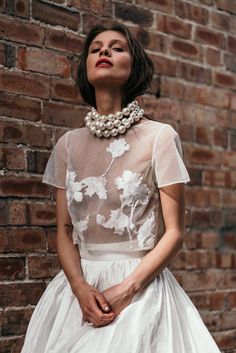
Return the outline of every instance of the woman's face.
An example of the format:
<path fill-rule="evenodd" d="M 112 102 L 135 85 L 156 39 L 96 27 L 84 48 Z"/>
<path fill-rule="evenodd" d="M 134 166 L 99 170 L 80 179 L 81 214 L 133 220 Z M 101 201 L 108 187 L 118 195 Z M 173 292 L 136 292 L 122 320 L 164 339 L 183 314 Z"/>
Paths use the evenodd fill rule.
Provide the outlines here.
<path fill-rule="evenodd" d="M 86 63 L 88 80 L 94 88 L 99 87 L 107 86 L 110 88 L 122 88 L 126 84 L 131 72 L 132 58 L 126 37 L 120 33 L 112 30 L 107 30 L 97 35 L 91 43 L 89 49 Z"/>

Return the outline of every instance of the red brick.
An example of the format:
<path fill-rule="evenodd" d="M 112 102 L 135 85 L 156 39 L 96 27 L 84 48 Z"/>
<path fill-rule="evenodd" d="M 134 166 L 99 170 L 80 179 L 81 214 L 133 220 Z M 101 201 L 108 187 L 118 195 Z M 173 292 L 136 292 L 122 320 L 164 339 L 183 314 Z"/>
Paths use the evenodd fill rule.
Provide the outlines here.
<path fill-rule="evenodd" d="M 12 95 L 5 92 L 0 92 L 0 114 L 3 115 L 15 118 L 25 119 L 26 120 L 37 121 L 41 119 L 41 109 L 40 102 L 34 99 L 21 96 Z"/>
<path fill-rule="evenodd" d="M 173 0 L 136 0 L 136 4 L 144 6 L 150 9 L 157 10 L 158 10 L 165 13 L 171 13 L 173 8 Z"/>
<path fill-rule="evenodd" d="M 214 72 L 214 81 L 215 85 L 221 87 L 225 88 L 229 88 L 236 89 L 236 75 L 231 74 L 227 74 L 224 72 Z"/>
<path fill-rule="evenodd" d="M 56 230 L 48 229 L 47 232 L 47 239 L 48 251 L 51 253 L 55 253 L 57 252 L 56 237 Z"/>
<path fill-rule="evenodd" d="M 213 231 L 205 231 L 207 232 L 202 232 L 201 237 L 201 245 L 203 248 L 212 249 L 216 249 L 218 247 L 220 239 L 218 233 Z"/>
<path fill-rule="evenodd" d="M 199 312 L 204 322 L 208 329 L 208 330 L 215 331 L 219 329 L 220 328 L 220 324 L 219 313 L 217 312 L 210 312 L 207 310 L 200 310 Z"/>
<path fill-rule="evenodd" d="M 177 0 L 175 0 L 175 13 L 180 17 L 184 19 L 187 19 L 191 21 L 203 24 L 207 24 L 208 22 L 208 18 L 209 16 L 208 11 L 206 8 L 189 3 L 185 1 Z"/>
<path fill-rule="evenodd" d="M 233 349 L 235 346 L 235 331 L 224 331 L 226 332 L 221 332 L 213 333 L 213 337 L 215 338 L 216 342 L 220 349 L 224 350 L 225 349 Z M 232 350 L 231 352 L 233 352 Z"/>
<path fill-rule="evenodd" d="M 30 123 L 7 120 L 0 121 L 0 142 L 13 143 L 18 143 L 27 144 L 33 147 L 33 146 L 52 147 L 51 134 L 51 128 L 43 126 L 30 124 Z"/>
<path fill-rule="evenodd" d="M 221 268 L 232 268 L 232 260 L 233 258 L 231 253 L 216 253 L 216 267 Z"/>
<path fill-rule="evenodd" d="M 29 221 L 27 215 L 28 210 L 27 203 L 16 200 L 12 201 L 8 201 L 8 223 L 11 225 L 27 225 Z"/>
<path fill-rule="evenodd" d="M 57 54 L 51 51 L 45 49 L 33 48 L 25 49 L 27 48 L 19 48 L 18 50 L 17 57 L 18 67 L 23 70 L 37 72 L 50 75 L 54 75 L 64 77 L 69 77 L 71 69 L 70 68 L 70 62 L 65 56 Z"/>
<path fill-rule="evenodd" d="M 226 0 L 215 0 L 216 6 L 218 8 L 221 10 L 224 10 L 229 12 L 233 14 L 236 14 L 236 6 L 235 2 Z"/>
<path fill-rule="evenodd" d="M 236 52 L 236 37 L 230 36 L 230 34 L 227 38 L 227 42 L 228 50 L 235 54 Z"/>
<path fill-rule="evenodd" d="M 14 3 L 14 14 L 15 16 L 24 18 L 29 19 L 30 17 L 30 3 L 26 0 L 16 0 Z"/>
<path fill-rule="evenodd" d="M 30 172 L 39 173 L 43 173 L 45 169 L 46 164 L 49 158 L 51 153 L 48 150 L 47 152 L 43 151 L 32 150 L 28 150 L 27 153 L 27 171 Z"/>
<path fill-rule="evenodd" d="M 182 278 L 182 284 L 185 290 L 191 292 L 203 290 L 205 291 L 206 290 L 215 289 L 217 288 L 218 278 L 218 271 L 214 269 L 210 269 L 206 270 L 204 269 L 203 271 L 193 272 L 185 272 L 185 274 Z"/>
<path fill-rule="evenodd" d="M 191 38 L 191 25 L 183 22 L 183 21 L 171 16 L 159 15 L 157 13 L 157 30 L 165 33 L 172 34 L 179 37 L 188 39 Z"/>
<path fill-rule="evenodd" d="M 16 252 L 41 251 L 46 251 L 46 233 L 41 229 L 29 228 L 19 227 L 17 228 L 12 228 L 2 229 L 0 232 L 0 252 L 6 253 L 9 252 Z"/>
<path fill-rule="evenodd" d="M 223 310 L 225 306 L 225 296 L 224 292 L 211 292 L 213 293 L 209 293 L 209 309 L 212 310 Z"/>
<path fill-rule="evenodd" d="M 88 109 L 84 107 L 76 107 L 73 105 L 68 105 L 60 103 L 52 102 L 45 102 L 44 106 L 43 107 L 43 122 L 52 125 L 71 127 L 78 128 L 84 126 L 84 118 L 86 114 L 88 111 Z"/>
<path fill-rule="evenodd" d="M 171 54 L 190 59 L 195 60 L 201 61 L 202 55 L 200 50 L 200 46 L 196 43 L 188 41 L 185 41 L 181 39 L 169 38 L 169 49 Z"/>
<path fill-rule="evenodd" d="M 120 19 L 124 21 L 128 21 L 141 26 L 151 26 L 153 22 L 153 13 L 149 10 L 146 8 L 142 8 L 134 6 L 134 5 L 122 3 L 115 3 L 115 16 Z"/>
<path fill-rule="evenodd" d="M 7 204 L 6 200 L 2 199 L 0 201 L 0 225 L 6 225 L 7 223 Z"/>
<path fill-rule="evenodd" d="M 32 278 L 36 279 L 41 278 L 51 278 L 55 276 L 59 271 L 60 270 L 58 262 L 57 256 L 51 255 L 52 256 L 46 255 L 48 256 L 30 256 L 28 260 L 29 262 L 29 277 Z"/>
<path fill-rule="evenodd" d="M 228 135 L 227 131 L 223 130 L 219 130 L 215 129 L 213 132 L 213 141 L 214 145 L 220 146 L 224 148 L 227 148 L 228 144 Z"/>
<path fill-rule="evenodd" d="M 177 69 L 177 76 L 183 78 L 188 81 L 199 82 L 205 83 L 207 84 L 211 84 L 211 70 L 203 68 L 199 66 L 190 63 L 180 62 L 179 63 Z"/>
<path fill-rule="evenodd" d="M 67 53 L 70 52 L 74 54 L 80 54 L 82 50 L 83 40 L 78 34 L 70 33 L 71 32 L 66 33 L 65 31 L 59 30 L 52 28 L 45 28 L 45 39 L 44 44 L 45 48 L 58 49 Z"/>
<path fill-rule="evenodd" d="M 230 309 L 233 308 L 231 309 L 236 309 L 236 291 L 231 291 L 233 292 L 228 292 L 226 296 L 227 304 Z"/>
<path fill-rule="evenodd" d="M 204 48 L 204 54 L 205 60 L 208 65 L 215 66 L 222 66 L 221 53 L 221 51 L 217 49 L 209 47 L 205 47 L 207 48 Z"/>
<path fill-rule="evenodd" d="M 31 225 L 42 225 L 46 226 L 47 225 L 55 225 L 56 223 L 55 204 L 51 202 L 47 202 L 46 200 L 43 202 L 35 202 L 30 205 L 30 215 Z"/>
<path fill-rule="evenodd" d="M 2 168 L 10 170 L 24 170 L 26 166 L 25 156 L 24 151 L 22 148 L 18 148 L 3 146 L 2 148 L 0 145 L 0 168 Z"/>
<path fill-rule="evenodd" d="M 71 7 L 77 8 L 77 9 L 86 11 L 87 12 L 92 12 L 98 15 L 108 16 L 111 15 L 112 8 L 110 3 L 106 3 L 108 2 L 105 0 L 100 0 L 96 1 L 92 0 L 85 1 L 69 0 L 68 1 L 68 5 Z M 61 1 L 63 2 L 63 0 L 58 0 Z"/>
<path fill-rule="evenodd" d="M 79 29 L 80 23 L 80 13 L 76 12 L 64 7 L 58 6 L 52 4 L 46 3 L 40 2 L 42 1 L 35 0 L 32 5 L 32 17 L 35 19 L 48 24 L 54 25 L 58 25 L 63 26 L 76 31 Z"/>
<path fill-rule="evenodd" d="M 235 329 L 236 327 L 236 323 L 235 319 L 236 315 L 236 310 L 233 310 L 229 311 L 225 311 L 220 314 L 220 318 L 221 326 L 222 329 Z"/>
<path fill-rule="evenodd" d="M 160 73 L 164 75 L 172 76 L 176 76 L 176 69 L 177 63 L 175 60 L 159 55 L 150 55 L 151 60 L 152 59 L 154 66 L 155 72 L 156 74 Z"/>
<path fill-rule="evenodd" d="M 5 66 L 6 64 L 6 48 L 7 48 L 5 43 L 0 43 L 0 65 L 1 65 Z"/>
<path fill-rule="evenodd" d="M 6 17 L 2 15 L 0 18 L 0 25 L 1 29 L 0 38 L 3 38 L 5 40 L 10 40 L 10 41 L 22 43 L 30 45 L 43 46 L 44 35 L 44 31 L 43 27 L 37 24 L 31 23 L 33 22 L 28 23 L 22 20 L 20 20 L 14 17 Z"/>
<path fill-rule="evenodd" d="M 42 182 L 41 178 L 32 176 L 28 177 L 23 176 L 25 175 L 20 175 L 16 176 L 8 174 L 1 178 L 0 183 L 0 191 L 3 196 L 16 196 L 25 197 L 29 195 L 32 197 L 42 198 L 48 195 L 48 187 L 44 184 Z"/>
<path fill-rule="evenodd" d="M 235 54 L 228 53 L 224 53 L 224 62 L 226 70 L 233 72 L 236 72 L 236 61 Z M 234 81 L 236 76 L 235 74 L 234 74 L 231 75 L 234 77 Z"/>
<path fill-rule="evenodd" d="M 210 216 L 208 211 L 204 210 L 193 210 L 195 211 L 191 211 L 191 226 L 196 226 L 201 229 L 208 228 L 210 224 Z"/>
<path fill-rule="evenodd" d="M 200 164 L 204 164 L 208 165 L 209 163 L 212 165 L 220 165 L 221 158 L 221 154 L 219 151 L 215 151 L 211 149 L 204 147 L 199 147 L 187 146 L 187 150 L 186 148 L 187 154 L 187 160 L 191 163 Z"/>
<path fill-rule="evenodd" d="M 49 98 L 49 79 L 48 77 L 36 74 L 32 74 L 20 72 L 12 71 L 8 71 L 5 69 L 0 69 L 0 90 L 6 91 L 14 93 L 28 95 L 26 96 L 45 98 Z"/>
<path fill-rule="evenodd" d="M 229 31 L 230 25 L 231 16 L 228 14 L 220 12 L 215 11 L 211 11 L 210 16 L 210 22 L 212 27 L 223 31 Z"/>
<path fill-rule="evenodd" d="M 207 105 L 215 107 L 224 108 L 228 108 L 229 106 L 229 98 L 230 96 L 228 92 L 220 89 L 209 87 L 198 87 L 197 89 L 196 87 L 197 95 L 197 102 L 204 105 Z"/>
<path fill-rule="evenodd" d="M 235 131 L 230 131 L 230 146 L 231 150 L 236 151 L 236 135 Z"/>
<path fill-rule="evenodd" d="M 230 151 L 225 151 L 223 155 L 223 164 L 224 166 L 234 168 L 236 164 L 236 152 Z"/>
<path fill-rule="evenodd" d="M 235 208 L 236 202 L 236 191 L 234 190 L 224 190 L 223 194 L 222 192 L 222 197 L 223 207 L 228 208 Z"/>
<path fill-rule="evenodd" d="M 0 280 L 16 280 L 23 279 L 25 276 L 25 258 L 23 257 L 20 258 L 16 257 L 1 257 L 0 260 Z"/>
<path fill-rule="evenodd" d="M 203 309 L 208 309 L 209 307 L 209 300 L 208 295 L 199 293 L 190 293 L 190 298 L 193 302 L 195 306 L 196 306 L 198 310 Z"/>
<path fill-rule="evenodd" d="M 20 336 L 21 337 L 15 337 L 7 336 L 9 337 L 4 337 L 0 338 L 0 351 L 6 353 L 20 353 L 24 341 L 24 337 Z"/>
<path fill-rule="evenodd" d="M 2 283 L 0 287 L 0 303 L 1 307 L 8 307 L 10 306 L 19 307 L 31 305 L 36 305 L 43 293 L 46 287 L 46 284 L 41 282 L 29 283 L 25 282 L 23 283 Z"/>
<path fill-rule="evenodd" d="M 77 104 L 84 104 L 84 102 L 80 94 L 78 86 L 77 85 L 76 86 L 74 81 L 66 79 L 62 79 L 54 78 L 51 81 L 51 91 L 50 95 L 53 99 L 71 103 Z"/>
<path fill-rule="evenodd" d="M 212 132 L 207 128 L 204 126 L 196 126 L 195 132 L 196 134 L 196 142 L 203 144 L 210 145 L 211 143 L 212 136 Z"/>
<path fill-rule="evenodd" d="M 154 52 L 162 53 L 166 53 L 167 49 L 166 38 L 166 36 L 159 32 L 158 33 L 149 31 L 144 28 L 136 27 L 131 27 L 133 28 L 128 28 L 130 29 L 132 33 L 143 47 L 145 49 L 147 49 Z"/>
<path fill-rule="evenodd" d="M 201 26 L 197 26 L 195 31 L 195 35 L 194 40 L 203 44 L 208 44 L 215 47 L 223 49 L 225 48 L 225 40 L 224 36 L 221 32 L 217 31 Z"/>
<path fill-rule="evenodd" d="M 11 310 L 3 311 L 0 313 L 0 317 L 2 320 L 1 333 L 3 336 L 16 335 L 24 334 L 28 325 L 28 323 L 33 311 L 32 309 L 19 309 L 15 310 Z"/>

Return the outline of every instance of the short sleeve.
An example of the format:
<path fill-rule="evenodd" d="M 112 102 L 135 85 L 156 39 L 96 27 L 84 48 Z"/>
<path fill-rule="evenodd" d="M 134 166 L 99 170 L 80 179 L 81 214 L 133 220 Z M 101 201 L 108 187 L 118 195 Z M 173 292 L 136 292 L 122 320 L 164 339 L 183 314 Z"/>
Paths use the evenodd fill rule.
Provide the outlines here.
<path fill-rule="evenodd" d="M 66 187 L 66 181 L 67 159 L 67 152 L 66 143 L 67 133 L 66 133 L 60 137 L 57 142 L 53 149 L 48 161 L 43 175 L 42 182 L 56 187 L 59 188 L 65 189 Z"/>
<path fill-rule="evenodd" d="M 189 175 L 182 158 L 183 156 L 181 142 L 178 134 L 174 128 L 170 124 L 165 124 L 158 133 L 154 141 L 152 155 L 152 165 L 154 170 L 155 180 L 157 184 L 158 188 L 169 185 L 177 183 L 186 183 L 190 181 Z"/>

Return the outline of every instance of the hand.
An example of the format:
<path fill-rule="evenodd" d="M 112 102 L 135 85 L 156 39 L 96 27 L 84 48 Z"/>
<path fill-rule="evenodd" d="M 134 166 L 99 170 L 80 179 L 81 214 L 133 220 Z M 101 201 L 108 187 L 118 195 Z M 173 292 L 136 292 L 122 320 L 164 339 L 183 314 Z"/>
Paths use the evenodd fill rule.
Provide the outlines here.
<path fill-rule="evenodd" d="M 121 283 L 118 284 L 113 286 L 103 291 L 102 293 L 109 304 L 112 311 L 117 315 L 119 315 L 122 310 L 130 304 L 132 300 L 136 293 L 135 292 L 131 293 L 129 293 L 130 291 Z"/>
<path fill-rule="evenodd" d="M 110 310 L 109 305 L 104 295 L 100 292 L 94 287 L 85 282 L 85 283 L 79 286 L 79 288 L 73 290 L 73 291 L 79 302 L 83 316 L 83 321 L 88 321 L 92 323 L 94 327 L 104 326 L 112 322 L 116 316 L 114 312 Z"/>

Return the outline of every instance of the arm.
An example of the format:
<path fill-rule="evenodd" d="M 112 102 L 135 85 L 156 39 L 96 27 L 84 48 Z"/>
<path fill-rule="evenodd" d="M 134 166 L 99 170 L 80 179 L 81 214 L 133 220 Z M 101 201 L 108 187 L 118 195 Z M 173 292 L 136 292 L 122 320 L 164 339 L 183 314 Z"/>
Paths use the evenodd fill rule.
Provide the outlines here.
<path fill-rule="evenodd" d="M 113 309 L 117 314 L 130 303 L 135 294 L 142 290 L 148 283 L 162 271 L 182 246 L 184 237 L 185 219 L 185 187 L 184 182 L 160 188 L 160 196 L 166 232 L 154 248 L 149 253 L 145 255 L 140 264 L 136 267 L 134 271 L 120 283 L 108 289 L 103 292 L 108 301 Z"/>
<path fill-rule="evenodd" d="M 94 287 L 89 285 L 84 279 L 81 266 L 79 250 L 73 243 L 72 238 L 72 225 L 69 213 L 67 207 L 66 194 L 64 189 L 57 188 L 56 197 L 56 210 L 57 232 L 57 251 L 61 266 L 70 284 L 72 291 L 79 301 L 84 320 L 92 322 L 96 326 L 100 326 L 105 325 L 113 321 L 115 316 L 113 312 L 106 313 L 101 310 L 109 311 L 109 304 L 108 303 L 102 293 L 101 293 Z M 105 310 L 107 306 L 108 310 Z"/>

